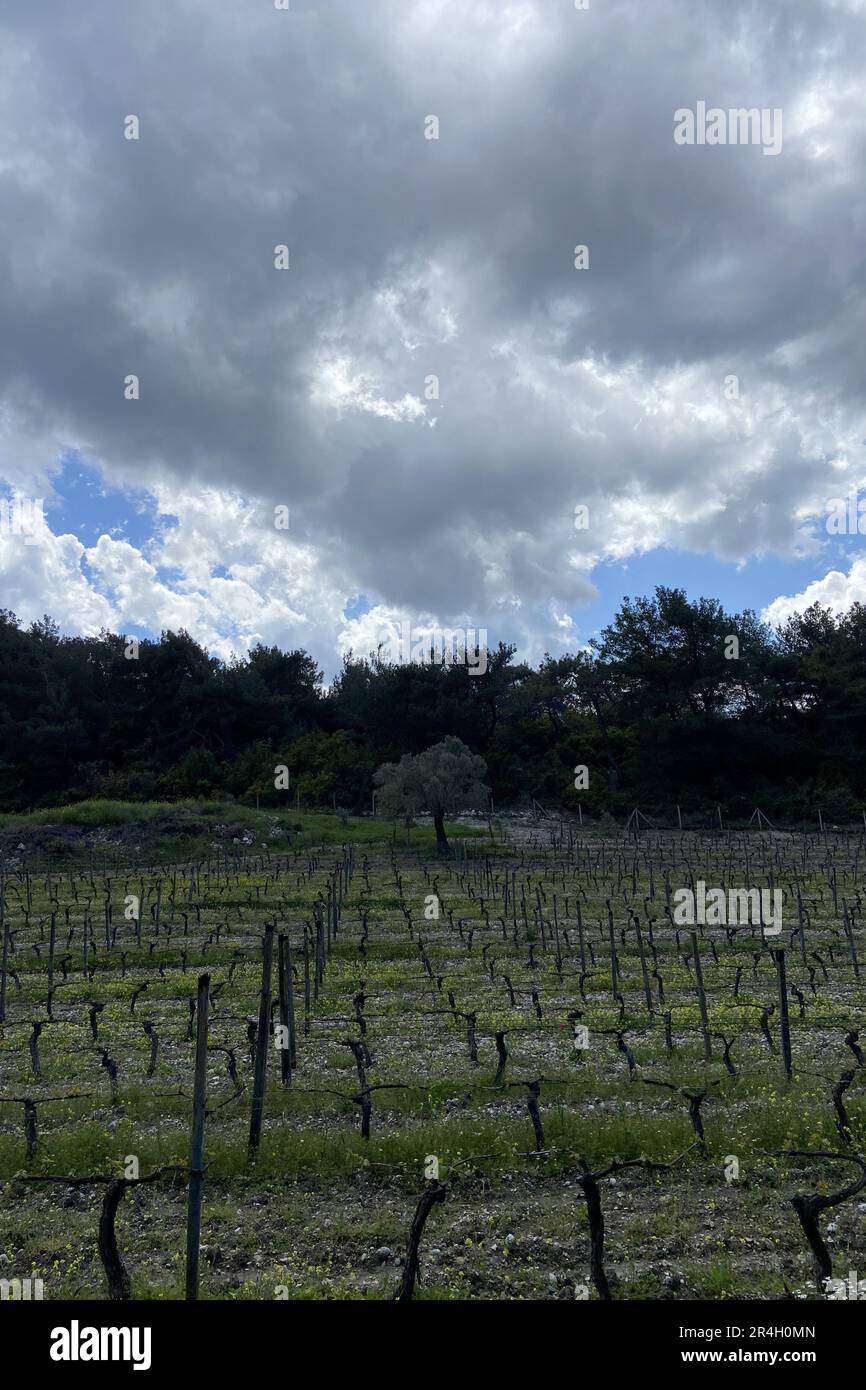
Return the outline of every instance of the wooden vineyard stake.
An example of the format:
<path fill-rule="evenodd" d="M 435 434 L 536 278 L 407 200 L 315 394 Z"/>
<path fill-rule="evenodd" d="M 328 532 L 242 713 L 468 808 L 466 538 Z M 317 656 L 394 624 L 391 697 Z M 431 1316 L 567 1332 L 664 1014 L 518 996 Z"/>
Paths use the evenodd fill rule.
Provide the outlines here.
<path fill-rule="evenodd" d="M 205 1124 L 207 1075 L 207 1053 L 210 976 L 204 973 L 198 980 L 196 1048 L 192 1124 L 190 1145 L 187 1219 L 186 1300 L 195 1300 L 198 1296 L 199 1260 L 203 1169 L 204 1129 Z"/>

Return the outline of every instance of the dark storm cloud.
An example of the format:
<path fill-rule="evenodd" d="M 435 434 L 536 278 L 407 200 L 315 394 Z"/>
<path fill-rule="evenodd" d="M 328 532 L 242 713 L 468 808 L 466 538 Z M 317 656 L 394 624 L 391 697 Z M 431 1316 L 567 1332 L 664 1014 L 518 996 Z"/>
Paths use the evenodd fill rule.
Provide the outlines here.
<path fill-rule="evenodd" d="M 137 7 L 101 0 L 75 7 L 59 2 L 0 10 L 4 58 L 0 312 L 10 331 L 0 347 L 0 392 L 10 417 L 8 452 L 32 458 L 45 431 L 82 447 L 115 479 L 232 489 L 293 507 L 293 525 L 346 588 L 447 618 L 518 601 L 543 640 L 546 608 L 587 597 L 586 557 L 625 553 L 651 539 L 735 557 L 796 546 L 803 519 L 827 493 L 828 463 L 862 435 L 862 304 L 864 11 L 862 5 L 613 0 L 578 13 L 567 0 L 482 3 L 478 0 L 316 0 L 279 13 L 267 4 L 158 0 Z M 697 103 L 782 108 L 785 146 L 776 158 L 754 147 L 675 146 L 673 111 Z M 577 535 L 571 518 L 576 502 L 591 504 L 592 529 Z M 128 372 L 141 376 L 141 401 L 125 402 L 121 382 Z M 275 244 L 290 245 L 291 270 L 274 270 Z M 123 140 L 123 118 L 140 117 L 141 140 Z M 573 269 L 573 247 L 589 245 L 590 270 Z M 424 118 L 439 117 L 439 141 L 424 140 Z M 728 373 L 742 383 L 738 402 L 722 394 Z M 440 399 L 425 399 L 425 378 L 437 374 Z"/>

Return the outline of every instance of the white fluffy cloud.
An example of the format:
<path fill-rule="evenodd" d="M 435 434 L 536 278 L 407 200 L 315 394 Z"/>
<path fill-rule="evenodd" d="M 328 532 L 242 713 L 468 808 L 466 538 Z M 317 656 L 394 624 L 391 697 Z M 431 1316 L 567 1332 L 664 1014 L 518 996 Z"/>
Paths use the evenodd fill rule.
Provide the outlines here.
<path fill-rule="evenodd" d="M 304 646 L 331 675 L 345 652 L 366 655 L 384 644 L 398 644 L 401 628 L 481 627 L 484 623 L 470 613 L 447 615 L 377 604 L 359 616 L 349 617 L 345 611 L 358 593 L 334 560 L 323 563 L 316 548 L 275 526 L 274 510 L 236 495 L 210 489 L 185 494 L 159 492 L 152 500 L 158 526 L 154 538 L 142 548 L 105 533 L 89 548 L 71 534 L 56 535 L 44 521 L 27 538 L 0 531 L 0 580 L 5 603 L 26 623 L 39 619 L 47 609 L 65 631 L 92 636 L 102 629 L 184 630 L 224 659 L 248 652 L 257 642 Z M 562 650 L 574 632 L 571 618 L 556 611 L 522 613 L 520 600 L 512 598 L 508 624 L 517 634 L 522 654 L 538 660 L 545 649 Z"/>
<path fill-rule="evenodd" d="M 50 609 L 70 631 L 109 625 L 183 626 L 223 655 L 259 640 L 306 645 L 329 670 L 348 645 L 362 652 L 382 621 L 485 627 L 531 658 L 580 642 L 579 607 L 594 598 L 593 567 L 668 546 L 742 563 L 755 555 L 821 556 L 824 501 L 862 475 L 862 245 L 866 34 L 859 0 L 816 0 L 793 17 L 787 0 L 695 6 L 692 0 L 611 0 L 581 12 L 562 0 L 293 1 L 290 12 L 197 0 L 150 0 L 145 7 L 90 0 L 84 20 L 77 6 L 8 6 L 1 17 L 0 176 L 4 201 L 0 317 L 17 328 L 0 346 L 0 479 L 45 494 L 63 449 L 74 447 L 116 488 L 145 488 L 165 524 L 141 549 L 108 534 L 86 549 L 73 536 L 44 537 L 27 561 L 3 543 L 4 602 L 29 617 Z M 698 101 L 783 109 L 784 150 L 772 160 L 751 147 L 680 147 L 673 142 L 673 112 Z M 292 531 L 276 534 L 268 520 L 278 503 L 292 508 Z M 346 603 L 363 592 L 376 615 L 345 619 Z M 123 140 L 125 114 L 140 116 L 141 140 Z M 123 400 L 123 377 L 140 376 L 141 400 Z M 590 247 L 590 269 L 574 270 L 574 245 Z M 290 270 L 275 269 L 274 247 L 290 246 Z M 574 531 L 577 504 L 589 507 L 590 528 Z M 424 139 L 429 114 L 439 117 L 439 140 Z"/>
<path fill-rule="evenodd" d="M 104 595 L 96 591 L 82 567 L 86 547 L 73 535 L 55 535 L 44 521 L 26 534 L 13 534 L 8 527 L 0 527 L 0 591 L 3 606 L 29 622 L 38 620 L 47 613 L 66 631 L 94 635 L 101 629 L 115 626 L 119 617 L 118 611 Z"/>
<path fill-rule="evenodd" d="M 780 596 L 767 606 L 762 615 L 765 621 L 774 625 L 780 625 L 793 615 L 803 611 L 815 603 L 830 609 L 837 615 L 845 612 L 855 603 L 866 603 L 866 556 L 854 559 L 847 574 L 837 570 L 830 571 L 824 577 L 809 584 L 801 593 L 791 596 Z"/>
<path fill-rule="evenodd" d="M 184 628 L 216 654 L 225 657 L 248 651 L 256 642 L 297 642 L 332 667 L 337 633 L 343 622 L 344 594 L 323 573 L 313 551 L 275 526 L 274 513 L 237 495 L 210 490 L 153 499 L 163 525 L 144 551 L 126 541 L 104 534 L 88 549 L 74 535 L 55 535 L 45 523 L 27 537 L 0 533 L 0 581 L 5 604 L 27 623 L 42 616 L 47 608 L 66 631 L 91 635 L 106 627 L 121 631 L 134 627 L 154 631 Z"/>

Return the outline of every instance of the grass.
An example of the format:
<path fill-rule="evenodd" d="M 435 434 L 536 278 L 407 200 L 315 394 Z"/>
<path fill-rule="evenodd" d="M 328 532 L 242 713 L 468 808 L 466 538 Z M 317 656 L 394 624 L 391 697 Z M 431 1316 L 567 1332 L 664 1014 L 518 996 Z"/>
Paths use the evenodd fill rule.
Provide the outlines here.
<path fill-rule="evenodd" d="M 711 1027 L 735 1038 L 736 1078 L 725 1073 L 717 1038 L 710 1063 L 704 1061 L 693 973 L 661 909 L 665 899 L 658 860 L 642 854 L 635 892 L 621 850 L 592 840 L 579 870 L 561 856 L 516 855 L 518 915 L 502 909 L 501 856 L 438 861 L 429 831 L 412 830 L 412 846 L 361 840 L 319 996 L 303 1029 L 303 931 L 342 854 L 305 848 L 328 820 L 348 840 L 340 817 L 313 817 L 300 845 L 235 845 L 205 870 L 139 868 L 129 839 L 117 850 L 124 871 L 109 879 L 85 871 L 45 878 L 45 862 L 6 879 L 6 914 L 16 934 L 6 1027 L 0 1030 L 0 1098 L 87 1092 L 83 1098 L 40 1103 L 35 1173 L 120 1174 L 133 1154 L 142 1172 L 187 1159 L 192 1048 L 187 1007 L 201 969 L 220 987 L 211 1027 L 201 1295 L 221 1299 L 269 1298 L 386 1298 L 392 1295 L 428 1156 L 437 1156 L 449 1197 L 431 1216 L 423 1247 L 423 1298 L 570 1298 L 587 1279 L 587 1217 L 576 1175 L 581 1155 L 594 1168 L 634 1158 L 681 1162 L 666 1171 L 622 1170 L 602 1184 L 609 1266 L 618 1298 L 780 1298 L 785 1285 L 809 1293 L 810 1262 L 789 1199 L 794 1192 L 827 1191 L 852 1177 L 849 1167 L 778 1158 L 781 1148 L 839 1149 L 830 1088 L 853 1059 L 843 1034 L 862 1017 L 862 1000 L 837 939 L 824 843 L 804 867 L 798 847 L 784 874 L 797 872 L 810 910 L 809 943 L 824 952 L 830 979 L 816 975 L 814 994 L 795 950 L 789 956 L 789 977 L 806 991 L 806 1017 L 791 1010 L 795 1076 L 786 1082 L 758 1027 L 757 1012 L 735 1008 L 731 980 L 743 968 L 742 998 L 765 1005 L 775 997 L 774 965 L 752 937 L 702 950 Z M 63 1186 L 21 1183 L 26 1159 L 22 1104 L 0 1104 L 0 1263 L 8 1275 L 44 1274 L 48 1297 L 100 1297 L 105 1286 L 95 1246 L 100 1193 L 85 1191 L 71 1204 Z M 270 1052 L 264 1134 L 255 1164 L 247 1156 L 251 1077 L 245 1021 L 259 1007 L 262 923 L 276 919 L 291 938 L 299 1025 L 298 1070 L 286 1089 Z M 183 1179 L 167 1177 L 124 1198 L 117 1233 L 138 1297 L 181 1297 L 185 1207 Z M 220 826 L 260 828 L 274 817 L 226 802 L 139 805 L 113 802 L 62 808 L 103 840 L 150 817 L 180 861 L 184 817 L 209 844 Z M 628 910 L 648 900 L 672 1024 L 673 1052 L 667 1050 L 659 1014 L 647 1015 Z M 374 1092 L 371 1140 L 360 1136 L 356 1064 L 345 1038 L 358 1036 L 354 1000 L 362 993 L 371 1082 L 400 1088 Z M 836 1210 L 828 1238 L 838 1270 L 864 1266 L 863 1221 L 852 1202 Z M 642 1081 L 649 1076 L 688 1088 L 716 1081 L 703 1107 L 707 1155 L 695 1151 L 685 1098 Z M 46 939 L 56 895 L 68 979 L 55 974 L 54 1018 L 46 1015 Z M 866 1145 L 866 1073 L 859 1073 L 846 1095 L 854 1150 Z M 605 903 L 614 901 L 622 1006 L 611 997 Z M 538 1077 L 546 1153 L 536 1155 L 525 1081 Z M 142 945 L 122 918 L 125 893 L 142 891 Z M 580 892 L 590 969 L 581 982 L 573 902 Z M 496 1029 L 507 1029 L 506 1085 L 494 1087 Z M 92 976 L 82 973 L 83 918 L 89 903 L 93 920 Z M 41 1079 L 32 1075 L 28 1044 L 34 1018 L 41 1020 Z M 577 1008 L 593 1046 L 577 1055 L 567 1021 Z M 536 882 L 544 887 L 546 950 L 531 918 Z M 244 1092 L 234 1102 L 223 1052 L 234 1046 Z M 98 1058 L 103 1045 L 120 1066 L 116 1102 Z M 423 910 L 435 876 L 444 901 L 441 917 L 428 921 Z M 161 1039 L 156 1076 L 148 1079 L 147 1021 Z M 558 971 L 550 935 L 554 893 L 565 959 Z M 107 949 L 102 895 L 111 900 L 119 939 Z M 624 1029 L 638 1065 L 631 1075 L 611 1030 Z M 468 1058 L 466 1014 L 476 1014 L 478 1065 Z M 97 1043 L 89 1035 L 88 1004 L 102 1002 Z M 529 878 L 527 921 L 520 908 L 520 881 Z M 739 1180 L 724 1177 L 730 1155 L 739 1159 Z M 153 915 L 158 885 L 163 896 L 159 931 Z M 517 994 L 512 1006 L 502 980 L 507 973 Z M 383 825 L 361 820 L 357 831 L 377 832 Z M 51 812 L 16 820 L 25 828 Z M 147 984 L 132 1013 L 132 992 Z"/>
<path fill-rule="evenodd" d="M 0 813 L 0 831 L 20 833 L 27 849 L 28 837 L 43 859 L 79 860 L 95 850 L 100 854 L 121 848 L 130 860 L 141 854 L 143 863 L 161 863 L 213 856 L 216 848 L 232 853 L 240 849 L 283 850 L 287 842 L 311 847 L 385 844 L 429 850 L 436 846 L 432 825 L 407 826 L 367 816 L 355 817 L 339 813 L 273 808 L 258 809 L 228 800 L 195 800 L 134 802 L 93 799 L 58 807 L 38 809 L 29 814 Z M 485 832 L 448 821 L 445 828 L 450 838 L 483 838 Z M 90 834 L 91 842 L 84 845 L 80 837 Z M 82 832 L 78 838 L 69 838 L 69 832 Z M 68 833 L 51 835 L 51 830 Z M 244 837 L 253 841 L 245 846 Z M 140 847 L 132 843 L 139 837 Z"/>

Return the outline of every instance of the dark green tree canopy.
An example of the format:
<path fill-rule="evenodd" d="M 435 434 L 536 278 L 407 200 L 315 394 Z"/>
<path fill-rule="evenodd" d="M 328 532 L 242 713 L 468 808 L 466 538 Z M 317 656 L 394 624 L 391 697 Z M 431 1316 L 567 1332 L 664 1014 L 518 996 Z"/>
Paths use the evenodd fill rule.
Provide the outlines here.
<path fill-rule="evenodd" d="M 329 688 L 309 653 L 258 645 L 245 657 L 226 663 L 211 656 L 183 630 L 140 641 L 134 653 L 123 635 L 66 638 L 48 616 L 24 630 L 13 613 L 0 609 L 0 810 L 22 810 L 94 796 L 138 798 L 219 794 L 283 805 L 274 788 L 274 767 L 284 763 L 304 803 L 369 810 L 375 769 L 455 739 L 484 761 L 497 806 L 537 798 L 546 803 L 598 811 L 680 804 L 684 809 L 722 802 L 732 815 L 760 804 L 767 812 L 796 818 L 819 803 L 832 818 L 858 818 L 866 800 L 866 607 L 857 604 L 840 617 L 816 605 L 772 632 L 751 612 L 729 613 L 714 599 L 690 600 L 682 590 L 659 587 L 651 597 L 625 598 L 613 621 L 583 650 L 545 658 L 536 669 L 515 660 L 514 648 L 502 645 L 489 654 L 486 672 L 471 675 L 461 664 L 387 664 L 377 656 L 349 657 Z M 575 792 L 573 770 L 580 763 L 590 768 L 589 788 Z"/>

